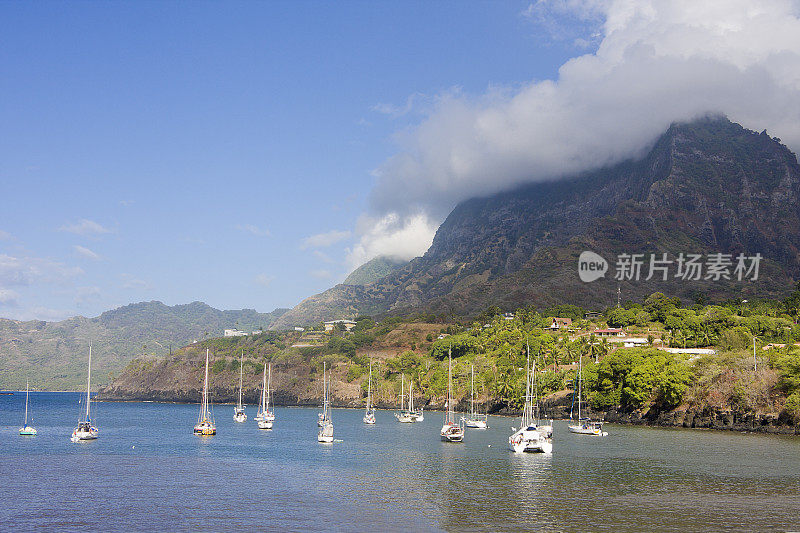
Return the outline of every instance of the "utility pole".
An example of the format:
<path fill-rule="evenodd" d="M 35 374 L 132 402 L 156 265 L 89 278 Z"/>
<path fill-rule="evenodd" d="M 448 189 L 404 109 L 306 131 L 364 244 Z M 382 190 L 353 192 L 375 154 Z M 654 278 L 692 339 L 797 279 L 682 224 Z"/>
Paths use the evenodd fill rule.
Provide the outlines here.
<path fill-rule="evenodd" d="M 619 285 L 618 284 L 617 297 L 617 308 L 620 308 L 621 306 L 621 289 Z"/>

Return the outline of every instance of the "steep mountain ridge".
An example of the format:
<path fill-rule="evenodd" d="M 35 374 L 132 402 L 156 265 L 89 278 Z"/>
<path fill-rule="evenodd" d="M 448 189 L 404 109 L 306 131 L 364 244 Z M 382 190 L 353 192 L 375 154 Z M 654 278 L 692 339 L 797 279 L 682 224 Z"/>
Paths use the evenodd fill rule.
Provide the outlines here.
<path fill-rule="evenodd" d="M 709 117 L 669 127 L 644 157 L 570 178 L 532 184 L 487 198 L 476 198 L 460 203 L 439 228 L 429 250 L 400 269 L 371 284 L 356 288 L 341 285 L 305 300 L 277 321 L 274 327 L 364 313 L 371 314 L 424 310 L 440 313 L 475 314 L 489 305 L 515 306 L 572 303 L 598 309 L 615 303 L 618 287 L 626 300 L 659 291 L 686 298 L 774 297 L 787 293 L 800 275 L 800 170 L 796 156 L 777 139 L 745 129 L 723 117 Z M 622 253 L 668 254 L 673 259 L 680 253 L 763 255 L 757 281 L 719 280 L 615 280 L 614 259 Z M 578 278 L 577 259 L 583 249 L 597 252 L 611 263 L 605 277 L 592 283 L 584 283 Z"/>

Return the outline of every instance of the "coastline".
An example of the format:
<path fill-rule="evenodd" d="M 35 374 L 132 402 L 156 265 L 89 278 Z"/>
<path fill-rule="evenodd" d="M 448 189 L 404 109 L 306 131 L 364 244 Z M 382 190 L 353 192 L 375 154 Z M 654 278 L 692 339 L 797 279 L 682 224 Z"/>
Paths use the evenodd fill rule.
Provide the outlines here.
<path fill-rule="evenodd" d="M 636 410 L 629 412 L 615 410 L 599 411 L 586 410 L 584 414 L 594 419 L 600 419 L 607 423 L 625 425 L 706 430 L 733 431 L 745 433 L 762 433 L 793 436 L 800 435 L 800 424 L 792 424 L 790 418 L 784 413 L 778 415 L 770 414 L 741 413 L 733 411 L 708 408 L 698 410 L 689 408 L 678 408 L 671 411 L 659 411 L 655 409 Z M 125 397 L 100 397 L 95 401 L 114 403 L 126 403 L 147 402 L 171 404 L 199 404 L 194 394 L 181 393 L 177 395 L 129 395 Z M 283 408 L 318 407 L 322 405 L 322 398 L 310 398 L 298 399 L 287 394 L 276 394 L 274 406 Z M 542 410 L 556 420 L 569 420 L 569 406 L 556 401 L 549 404 L 545 400 Z M 509 409 L 498 402 L 489 406 L 488 412 L 489 416 L 500 416 L 512 419 L 520 416 L 520 411 Z M 360 400 L 333 400 L 331 404 L 333 408 L 359 409 L 364 407 Z M 397 404 L 379 401 L 374 404 L 376 409 L 388 411 L 397 411 Z M 430 412 L 444 412 L 444 405 L 431 402 L 423 406 L 424 410 Z M 462 401 L 456 407 L 456 412 L 468 412 L 468 402 Z M 226 397 L 225 401 L 212 403 L 219 406 L 225 405 L 232 406 L 237 402 Z M 257 401 L 245 401 L 245 405 L 257 406 Z"/>

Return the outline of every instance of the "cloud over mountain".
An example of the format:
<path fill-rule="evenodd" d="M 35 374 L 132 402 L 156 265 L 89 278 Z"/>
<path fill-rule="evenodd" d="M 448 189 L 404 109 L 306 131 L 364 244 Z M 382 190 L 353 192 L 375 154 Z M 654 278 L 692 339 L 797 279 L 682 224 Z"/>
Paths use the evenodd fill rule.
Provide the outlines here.
<path fill-rule="evenodd" d="M 747 1 L 735 0 L 724 2 L 613 0 L 592 3 L 593 10 L 602 14 L 596 51 L 566 61 L 555 80 L 537 80 L 515 89 L 492 89 L 479 97 L 451 91 L 440 97 L 417 128 L 399 137 L 399 151 L 376 170 L 377 183 L 371 193 L 372 223 L 360 225 L 360 242 L 350 250 L 349 260 L 352 265 L 390 250 L 406 259 L 424 253 L 437 226 L 458 201 L 503 191 L 523 183 L 555 179 L 642 155 L 670 123 L 718 112 L 752 129 L 767 129 L 796 151 L 800 149 L 800 40 L 800 5 L 788 0 Z M 563 14 L 584 7 L 574 2 L 541 2 L 533 7 Z"/>

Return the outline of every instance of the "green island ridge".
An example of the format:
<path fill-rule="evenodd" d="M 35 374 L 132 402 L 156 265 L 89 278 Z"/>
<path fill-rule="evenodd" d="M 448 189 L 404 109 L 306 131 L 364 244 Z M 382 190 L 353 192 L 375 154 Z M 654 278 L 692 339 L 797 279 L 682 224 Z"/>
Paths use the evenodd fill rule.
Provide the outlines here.
<path fill-rule="evenodd" d="M 240 355 L 244 356 L 244 397 L 247 402 L 256 403 L 264 364 L 271 363 L 276 405 L 320 405 L 323 361 L 332 372 L 332 401 L 336 406 L 359 407 L 365 404 L 368 368 L 372 360 L 372 392 L 378 408 L 396 409 L 401 386 L 401 375 L 414 381 L 415 403 L 429 409 L 442 409 L 447 394 L 447 353 L 453 356 L 454 392 L 460 412 L 468 409 L 470 397 L 470 368 L 474 365 L 476 394 L 480 410 L 493 414 L 517 414 L 521 409 L 527 352 L 537 361 L 537 380 L 544 414 L 557 418 L 569 418 L 578 358 L 582 358 L 584 397 L 590 415 L 614 422 L 800 434 L 800 287 L 783 300 L 731 301 L 709 304 L 699 301 L 689 305 L 661 293 L 594 315 L 575 305 L 562 305 L 539 310 L 527 306 L 508 314 L 493 306 L 473 320 L 426 314 L 384 318 L 378 322 L 367 316 L 358 317 L 351 332 L 340 326 L 326 333 L 322 323 L 305 331 L 271 331 L 249 336 L 207 339 L 182 348 L 169 357 L 151 357 L 133 360 L 114 381 L 100 390 L 101 400 L 196 402 L 200 397 L 206 348 L 211 352 L 210 394 L 215 403 L 234 402 L 237 393 Z M 693 350 L 700 353 L 672 353 Z"/>

